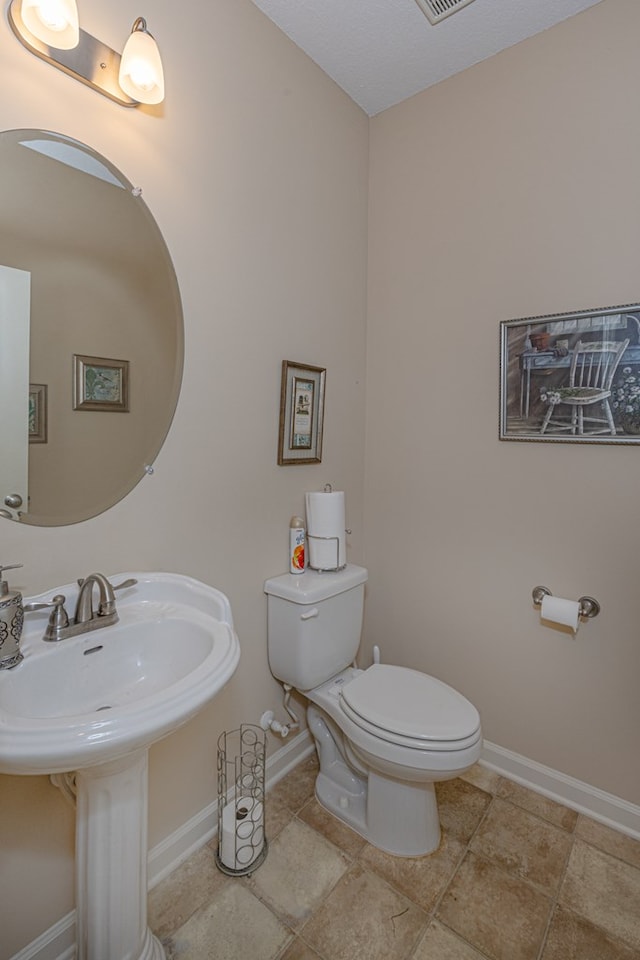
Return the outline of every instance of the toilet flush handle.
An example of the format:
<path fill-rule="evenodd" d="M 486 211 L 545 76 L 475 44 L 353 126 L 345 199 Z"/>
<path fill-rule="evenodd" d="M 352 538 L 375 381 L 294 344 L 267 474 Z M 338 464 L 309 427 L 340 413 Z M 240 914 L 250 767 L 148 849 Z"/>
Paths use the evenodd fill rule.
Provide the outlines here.
<path fill-rule="evenodd" d="M 308 620 L 319 617 L 319 611 L 317 607 L 313 607 L 312 609 L 305 613 L 301 614 L 300 619 L 304 621 Z"/>

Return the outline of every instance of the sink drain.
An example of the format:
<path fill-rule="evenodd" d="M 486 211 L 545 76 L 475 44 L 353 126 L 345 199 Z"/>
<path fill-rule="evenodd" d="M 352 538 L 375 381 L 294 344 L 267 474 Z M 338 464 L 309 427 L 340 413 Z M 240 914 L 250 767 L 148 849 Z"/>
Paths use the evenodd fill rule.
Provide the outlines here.
<path fill-rule="evenodd" d="M 112 709 L 112 706 L 110 705 L 105 705 L 96 709 L 96 712 Z"/>

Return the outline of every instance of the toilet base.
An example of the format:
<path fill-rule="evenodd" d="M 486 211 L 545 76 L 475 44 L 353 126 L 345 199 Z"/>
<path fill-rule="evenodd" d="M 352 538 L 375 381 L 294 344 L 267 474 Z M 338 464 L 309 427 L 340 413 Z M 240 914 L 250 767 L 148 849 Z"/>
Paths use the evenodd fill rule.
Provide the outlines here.
<path fill-rule="evenodd" d="M 360 768 L 356 757 L 350 756 L 354 763 L 347 762 L 348 750 L 341 733 L 333 722 L 314 705 L 308 708 L 308 723 L 316 744 L 321 769 L 316 780 L 316 797 L 322 806 L 373 845 L 390 854 L 402 857 L 415 857 L 430 854 L 438 848 L 441 835 L 434 782 L 403 782 L 370 769 Z"/>
<path fill-rule="evenodd" d="M 367 784 L 361 794 L 350 794 L 320 771 L 316 780 L 316 797 L 322 806 L 373 845 L 383 851 L 399 857 L 417 857 L 433 853 L 439 847 L 441 835 L 434 784 L 408 784 L 406 793 L 402 789 L 405 785 L 379 776 L 372 771 L 369 775 Z"/>

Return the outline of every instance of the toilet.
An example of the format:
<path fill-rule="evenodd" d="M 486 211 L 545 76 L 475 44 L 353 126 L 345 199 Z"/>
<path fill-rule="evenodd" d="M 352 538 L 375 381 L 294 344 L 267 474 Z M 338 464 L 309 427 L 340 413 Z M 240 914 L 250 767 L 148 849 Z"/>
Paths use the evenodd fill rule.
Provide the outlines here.
<path fill-rule="evenodd" d="M 264 588 L 268 598 L 268 655 L 271 673 L 286 686 L 294 687 L 308 699 L 307 723 L 316 745 L 320 767 L 316 783 L 316 797 L 326 809 L 380 849 L 397 856 L 413 857 L 432 853 L 440 844 L 440 828 L 434 783 L 460 776 L 479 759 L 482 743 L 480 717 L 475 707 L 461 694 L 436 678 L 406 667 L 377 663 L 364 670 L 354 666 L 362 629 L 366 569 L 349 563 L 343 570 L 328 572 L 309 570 L 299 575 L 287 574 L 266 580 Z"/>

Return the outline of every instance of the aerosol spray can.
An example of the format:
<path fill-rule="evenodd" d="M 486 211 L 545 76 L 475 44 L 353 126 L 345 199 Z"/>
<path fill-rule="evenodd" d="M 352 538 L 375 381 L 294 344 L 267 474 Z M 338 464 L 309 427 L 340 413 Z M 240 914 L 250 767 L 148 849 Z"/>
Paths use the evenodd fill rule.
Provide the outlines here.
<path fill-rule="evenodd" d="M 305 531 L 304 520 L 298 516 L 292 516 L 290 523 L 290 574 L 300 574 L 304 573 L 305 567 Z"/>

